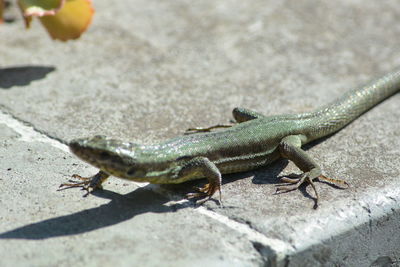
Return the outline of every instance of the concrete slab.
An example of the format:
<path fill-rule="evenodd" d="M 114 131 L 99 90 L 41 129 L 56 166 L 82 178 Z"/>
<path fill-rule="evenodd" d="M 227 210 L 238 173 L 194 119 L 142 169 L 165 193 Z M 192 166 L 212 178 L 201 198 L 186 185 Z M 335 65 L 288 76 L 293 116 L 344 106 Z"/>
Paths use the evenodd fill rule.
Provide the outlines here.
<path fill-rule="evenodd" d="M 38 24 L 23 33 L 21 21 L 0 26 L 0 34 L 4 36 L 0 49 L 0 108 L 44 133 L 63 142 L 78 137 L 102 134 L 142 143 L 150 143 L 180 134 L 188 127 L 211 125 L 228 121 L 232 107 L 243 106 L 267 114 L 308 111 L 332 100 L 347 90 L 400 65 L 399 48 L 400 25 L 396 22 L 400 12 L 397 1 L 375 2 L 345 1 L 321 3 L 307 0 L 287 2 L 253 0 L 244 1 L 181 1 L 168 2 L 135 0 L 128 3 L 96 1 L 97 12 L 92 26 L 80 40 L 64 44 L 50 41 Z M 112 215 L 102 226 L 91 231 L 92 223 L 84 223 L 84 231 L 72 230 L 57 230 L 43 241 L 49 246 L 56 240 L 91 236 L 92 240 L 83 245 L 90 251 L 124 235 L 118 225 L 129 224 L 130 236 L 139 236 L 134 255 L 144 255 L 145 248 L 156 246 L 154 241 L 144 241 L 147 231 L 159 235 L 178 220 L 182 220 L 181 228 L 195 223 L 199 228 L 222 223 L 213 237 L 238 241 L 231 247 L 222 241 L 212 253 L 205 249 L 214 264 L 225 262 L 220 255 L 244 251 L 237 261 L 243 265 L 278 264 L 293 266 L 358 265 L 382 264 L 399 261 L 399 198 L 400 168 L 398 162 L 400 153 L 399 94 L 366 114 L 339 133 L 311 147 L 308 152 L 322 165 L 326 175 L 347 180 L 352 186 L 347 190 L 335 190 L 324 184 L 318 185 L 322 204 L 318 210 L 312 210 L 313 203 L 306 191 L 276 196 L 272 195 L 279 174 L 297 171 L 293 165 L 279 162 L 263 170 L 224 177 L 224 208 L 220 208 L 210 201 L 202 211 L 201 221 L 192 222 L 193 213 L 186 208 L 173 213 L 175 202 L 160 211 L 160 205 L 172 199 L 176 201 L 191 188 L 187 185 L 155 187 L 134 190 L 117 179 L 111 180 L 102 196 L 119 199 L 124 192 L 128 206 L 121 199 L 108 206 L 106 199 L 94 196 L 81 201 L 81 192 L 67 191 L 61 192 L 68 202 L 37 217 L 33 212 L 22 221 L 15 216 L 13 225 L 4 226 L 4 235 L 23 236 L 25 227 L 33 222 L 44 222 L 37 228 L 26 228 L 38 232 L 49 223 L 66 223 L 61 218 L 86 220 L 105 210 Z M 54 149 L 39 145 L 38 151 L 48 160 L 38 175 L 46 178 L 41 185 L 53 189 L 72 173 L 93 174 L 95 170 Z M 24 144 L 14 144 L 6 153 L 8 161 L 23 166 L 38 160 L 38 152 L 21 151 Z M 204 241 L 182 248 L 186 255 L 181 264 L 188 263 L 199 249 L 213 238 L 204 230 Z M 25 190 L 34 192 L 25 200 L 10 196 L 14 203 L 21 203 L 27 207 L 33 203 L 39 186 L 27 182 Z M 41 208 L 57 202 L 53 193 L 46 193 L 44 197 L 35 200 Z M 183 242 L 185 233 L 174 227 L 168 234 L 175 244 Z M 6 191 L 14 195 L 26 179 L 10 186 Z M 93 235 L 106 229 L 116 234 L 104 238 Z M 93 213 L 85 215 L 70 201 L 75 201 Z M 39 253 L 35 248 L 41 241 L 34 241 L 25 253 Z M 7 140 L 14 140 L 12 131 L 3 128 Z M 127 250 L 120 251 L 123 262 L 131 256 Z M 6 171 L 7 180 L 19 181 L 10 171 Z M 149 205 L 137 206 L 136 198 L 143 198 Z M 150 228 L 145 228 L 146 221 L 159 220 Z M 7 239 L 16 248 L 20 241 Z M 78 253 L 70 244 L 65 249 Z M 173 254 L 171 245 L 164 256 Z M 85 263 L 91 257 L 82 253 Z M 168 198 L 156 196 L 152 189 Z M 115 216 L 123 216 L 117 225 Z M 196 264 L 208 264 L 204 258 Z M 61 176 L 56 182 L 49 177 Z M 106 253 L 115 253 L 112 246 Z M 39 167 L 33 164 L 32 171 Z"/>
<path fill-rule="evenodd" d="M 59 184 L 66 180 L 72 170 L 84 172 L 85 166 L 70 155 L 46 143 L 35 141 L 21 141 L 21 136 L 3 124 L 0 124 L 0 159 L 1 181 L 0 248 L 0 258 L 3 266 L 24 266 L 28 265 L 41 266 L 100 266 L 129 266 L 144 262 L 146 266 L 183 266 L 207 264 L 211 266 L 245 266 L 260 265 L 263 257 L 254 249 L 253 245 L 245 235 L 233 231 L 228 227 L 194 210 L 187 204 L 168 206 L 169 199 L 146 188 L 139 188 L 133 191 L 134 184 L 124 188 L 123 183 L 107 184 L 110 189 L 122 188 L 118 193 L 107 190 L 101 192 L 95 197 L 82 198 L 81 192 L 55 191 Z"/>
<path fill-rule="evenodd" d="M 2 72 L 18 67 L 31 73 L 26 76 L 15 70 L 14 87 L 9 80 L 0 91 L 0 104 L 17 117 L 34 124 L 36 128 L 63 140 L 99 133 L 146 143 L 180 134 L 188 127 L 226 122 L 235 106 L 248 107 L 267 114 L 310 110 L 340 95 L 349 88 L 400 65 L 398 39 L 400 28 L 395 19 L 400 12 L 396 1 L 389 1 L 384 5 L 373 2 L 343 1 L 337 3 L 321 3 L 317 5 L 312 1 L 301 1 L 276 3 L 276 1 L 224 1 L 218 4 L 213 1 L 203 1 L 197 4 L 183 0 L 172 3 L 135 0 L 128 3 L 114 3 L 111 7 L 107 1 L 96 1 L 96 14 L 92 25 L 79 41 L 66 43 L 52 42 L 36 22 L 30 31 L 24 31 L 21 20 L 0 27 L 3 40 L 0 50 Z M 46 78 L 41 78 L 47 70 Z"/>

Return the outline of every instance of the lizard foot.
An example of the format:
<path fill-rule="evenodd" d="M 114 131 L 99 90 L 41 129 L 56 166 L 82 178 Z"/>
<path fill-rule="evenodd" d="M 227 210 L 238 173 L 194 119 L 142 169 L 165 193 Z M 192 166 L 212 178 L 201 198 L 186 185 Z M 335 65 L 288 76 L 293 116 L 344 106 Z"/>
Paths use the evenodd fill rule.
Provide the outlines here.
<path fill-rule="evenodd" d="M 221 196 L 221 188 L 220 186 L 216 184 L 212 184 L 208 183 L 203 187 L 195 187 L 196 191 L 199 191 L 196 193 L 190 193 L 186 194 L 186 196 L 188 199 L 199 198 L 201 198 L 195 202 L 198 205 L 200 205 L 204 203 L 210 199 L 214 194 L 217 190 L 219 193 L 219 199 L 220 203 L 222 203 Z"/>
<path fill-rule="evenodd" d="M 101 178 L 99 173 L 97 173 L 97 174 L 90 177 L 83 177 L 81 176 L 76 174 L 72 175 L 73 179 L 81 180 L 81 182 L 72 179 L 68 180 L 69 183 L 64 183 L 60 185 L 58 191 L 59 191 L 71 188 L 79 187 L 87 192 L 84 195 L 84 197 L 88 196 L 90 193 L 97 189 L 102 189 L 101 182 Z"/>
<path fill-rule="evenodd" d="M 309 171 L 300 175 L 293 174 L 282 177 L 281 180 L 283 183 L 277 186 L 275 194 L 286 193 L 298 189 L 302 184 L 309 183 L 312 187 L 315 193 L 316 199 L 315 207 L 318 207 L 319 196 L 314 183 L 313 180 L 316 179 L 327 182 L 336 186 L 340 184 L 339 188 L 344 188 L 344 187 L 348 188 L 350 185 L 346 181 L 339 179 L 335 179 L 327 177 L 322 174 L 316 177 L 311 177 Z"/>
<path fill-rule="evenodd" d="M 287 193 L 288 192 L 299 189 L 300 186 L 306 183 L 309 183 L 312 187 L 315 194 L 315 208 L 318 207 L 319 196 L 314 183 L 313 180 L 314 179 L 318 177 L 310 177 L 310 173 L 309 172 L 305 172 L 297 177 L 298 178 L 293 178 L 293 175 L 290 175 L 282 177 L 281 180 L 283 183 L 277 186 L 275 194 Z"/>

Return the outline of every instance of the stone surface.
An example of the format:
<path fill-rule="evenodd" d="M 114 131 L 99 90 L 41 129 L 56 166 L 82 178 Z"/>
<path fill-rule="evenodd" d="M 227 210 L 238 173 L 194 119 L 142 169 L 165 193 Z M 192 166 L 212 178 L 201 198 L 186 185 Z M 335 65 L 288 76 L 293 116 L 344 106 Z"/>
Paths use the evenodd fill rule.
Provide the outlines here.
<path fill-rule="evenodd" d="M 93 197 L 82 198 L 82 193 L 77 190 L 56 191 L 59 184 L 66 181 L 71 171 L 84 172 L 85 167 L 69 154 L 54 148 L 45 143 L 20 141 L 19 135 L 0 123 L 0 158 L 1 182 L 0 244 L 1 250 L 0 254 L 2 265 L 67 266 L 110 266 L 114 265 L 127 266 L 141 262 L 148 266 L 182 266 L 206 264 L 213 266 L 242 266 L 261 265 L 262 259 L 248 239 L 240 233 L 232 232 L 230 228 L 195 211 L 187 204 L 168 206 L 169 199 L 160 195 L 145 187 L 134 190 L 133 184 L 124 188 L 123 183 L 107 184 L 108 188 L 115 191 L 106 190 Z"/>
<path fill-rule="evenodd" d="M 358 0 L 333 2 L 295 1 L 175 1 L 171 2 L 134 0 L 126 2 L 95 1 L 96 13 L 89 31 L 76 41 L 66 43 L 52 42 L 38 22 L 28 31 L 24 31 L 21 18 L 0 26 L 2 41 L 0 45 L 0 110 L 13 116 L 0 116 L 0 161 L 0 200 L 2 205 L 0 231 L 1 257 L 10 263 L 29 262 L 37 265 L 72 264 L 88 265 L 99 263 L 125 265 L 143 260 L 149 265 L 245 265 L 286 265 L 292 266 L 371 265 L 382 266 L 400 261 L 400 227 L 399 223 L 400 153 L 400 95 L 396 95 L 370 111 L 338 133 L 308 147 L 308 151 L 321 165 L 328 177 L 346 179 L 352 186 L 346 190 L 339 190 L 318 182 L 321 204 L 318 210 L 314 209 L 311 189 L 273 196 L 279 175 L 298 171 L 293 164 L 280 161 L 267 168 L 247 173 L 224 176 L 223 195 L 224 209 L 210 201 L 204 214 L 180 198 L 191 189 L 192 184 L 172 186 L 142 186 L 111 178 L 103 192 L 83 199 L 80 190 L 55 191 L 73 172 L 89 176 L 97 171 L 73 157 L 59 142 L 34 135 L 39 131 L 64 143 L 73 138 L 101 134 L 143 143 L 150 143 L 181 134 L 187 128 L 228 122 L 234 107 L 241 106 L 267 114 L 290 113 L 308 111 L 333 100 L 344 92 L 400 65 L 400 23 L 400 7 L 396 1 L 375 2 Z M 21 120 L 35 127 L 24 131 Z"/>

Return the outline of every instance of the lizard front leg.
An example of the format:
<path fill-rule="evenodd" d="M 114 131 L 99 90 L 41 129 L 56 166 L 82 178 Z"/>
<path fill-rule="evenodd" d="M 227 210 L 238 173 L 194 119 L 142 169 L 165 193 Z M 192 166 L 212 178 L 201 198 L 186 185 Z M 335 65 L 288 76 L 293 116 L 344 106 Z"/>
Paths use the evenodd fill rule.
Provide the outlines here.
<path fill-rule="evenodd" d="M 79 175 L 75 174 L 71 177 L 81 180 L 82 182 L 75 181 L 70 179 L 70 183 L 64 183 L 59 186 L 59 190 L 61 190 L 76 187 L 81 187 L 82 189 L 87 191 L 87 193 L 83 196 L 86 196 L 91 192 L 97 189 L 102 189 L 102 184 L 110 175 L 102 171 L 99 171 L 98 173 L 90 177 L 83 177 Z"/>
<path fill-rule="evenodd" d="M 346 182 L 342 180 L 328 178 L 323 175 L 319 166 L 305 151 L 301 149 L 301 145 L 303 136 L 299 135 L 295 135 L 291 136 L 288 136 L 282 139 L 279 145 L 279 150 L 282 157 L 293 161 L 298 168 L 304 172 L 296 179 L 283 178 L 282 181 L 292 185 L 282 185 L 277 187 L 277 193 L 287 192 L 298 189 L 301 185 L 305 183 L 309 183 L 312 187 L 315 193 L 316 198 L 315 207 L 318 207 L 319 196 L 315 186 L 314 181 L 317 178 L 321 180 L 324 180 L 330 183 L 339 183 L 348 186 Z"/>
<path fill-rule="evenodd" d="M 255 119 L 265 117 L 264 115 L 248 109 L 237 107 L 233 109 L 232 114 L 235 120 L 231 120 L 232 124 L 219 124 L 208 127 L 203 128 L 201 127 L 190 128 L 186 130 L 185 134 L 190 134 L 200 132 L 209 132 L 212 130 L 220 128 L 228 128 L 234 126 L 235 124 Z"/>
<path fill-rule="evenodd" d="M 233 109 L 232 114 L 234 118 L 237 123 L 245 122 L 251 120 L 265 117 L 266 116 L 262 114 L 249 109 L 237 107 Z"/>
<path fill-rule="evenodd" d="M 179 173 L 180 177 L 186 176 L 191 177 L 189 176 L 199 175 L 203 176 L 208 179 L 208 183 L 203 187 L 198 189 L 199 193 L 190 193 L 185 196 L 188 198 L 201 198 L 195 202 L 197 204 L 201 204 L 205 202 L 211 198 L 217 190 L 219 193 L 220 203 L 221 201 L 221 185 L 222 181 L 221 174 L 219 170 L 215 164 L 205 157 L 196 157 L 187 162 L 182 168 Z"/>

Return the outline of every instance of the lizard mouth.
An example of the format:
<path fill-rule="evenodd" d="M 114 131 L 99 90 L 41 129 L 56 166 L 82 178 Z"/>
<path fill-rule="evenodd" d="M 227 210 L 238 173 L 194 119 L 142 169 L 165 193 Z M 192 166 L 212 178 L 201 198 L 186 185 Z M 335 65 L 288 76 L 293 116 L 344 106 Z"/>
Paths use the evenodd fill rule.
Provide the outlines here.
<path fill-rule="evenodd" d="M 108 148 L 110 142 L 115 142 L 114 140 L 110 140 L 106 139 L 97 140 L 97 137 L 93 137 L 92 139 L 87 139 L 85 138 L 72 140 L 69 144 L 70 151 L 79 158 L 88 163 L 104 171 L 109 172 L 117 172 L 118 176 L 124 175 L 127 171 L 129 176 L 133 175 L 137 170 L 133 167 L 134 163 L 130 160 L 126 160 L 127 157 L 124 153 L 122 145 L 116 146 L 119 148 L 114 151 Z M 129 170 L 126 168 L 129 167 Z"/>

